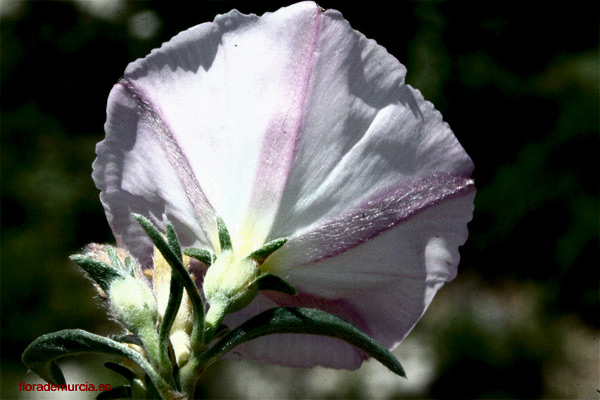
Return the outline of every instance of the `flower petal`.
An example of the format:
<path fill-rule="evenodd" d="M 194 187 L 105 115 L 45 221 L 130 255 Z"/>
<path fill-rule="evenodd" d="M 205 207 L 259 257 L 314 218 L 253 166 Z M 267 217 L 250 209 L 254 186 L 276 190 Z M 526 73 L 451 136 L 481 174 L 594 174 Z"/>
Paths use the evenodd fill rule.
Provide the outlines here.
<path fill-rule="evenodd" d="M 466 225 L 472 217 L 475 190 L 472 186 L 468 191 L 423 210 L 399 224 L 375 237 L 334 257 L 327 258 L 313 264 L 290 270 L 287 279 L 300 290 L 318 294 L 326 299 L 347 300 L 366 320 L 366 331 L 387 347 L 394 349 L 410 331 L 425 311 L 439 288 L 445 283 L 455 278 L 460 257 L 457 248 L 465 242 L 468 234 Z"/>
<path fill-rule="evenodd" d="M 124 78 L 147 98 L 179 144 L 183 155 L 187 160 L 210 204 L 215 206 L 217 214 L 223 218 L 232 236 L 237 237 L 251 195 L 259 197 L 253 200 L 252 215 L 261 210 L 267 210 L 263 230 L 267 233 L 271 197 L 268 184 L 254 181 L 256 176 L 266 169 L 272 172 L 269 178 L 275 189 L 286 176 L 285 155 L 291 139 L 280 134 L 282 130 L 294 131 L 299 122 L 298 104 L 302 102 L 301 94 L 296 94 L 298 82 L 305 78 L 297 77 L 298 65 L 304 66 L 312 48 L 304 42 L 314 29 L 314 20 L 320 9 L 313 3 L 301 3 L 259 18 L 254 15 L 243 15 L 236 11 L 216 17 L 213 23 L 202 24 L 181 33 L 148 56 L 129 65 Z M 281 153 L 264 155 L 263 142 L 273 143 Z M 260 189 L 253 192 L 255 185 Z"/>
<path fill-rule="evenodd" d="M 317 44 L 322 18 L 322 10 L 313 2 L 303 2 L 280 10 L 275 14 L 262 16 L 265 24 L 276 16 L 278 21 L 285 22 L 285 32 L 271 29 L 270 35 L 284 35 L 285 39 L 286 52 L 292 51 L 288 56 L 288 62 L 276 76 L 279 93 L 270 112 L 269 121 L 261 141 L 260 157 L 257 161 L 256 170 L 248 205 L 239 237 L 247 241 L 242 247 L 242 252 L 249 252 L 264 243 L 276 214 L 290 170 L 297 140 L 302 128 L 303 111 L 308 93 L 310 79 L 313 71 L 314 59 L 318 51 Z"/>
<path fill-rule="evenodd" d="M 152 266 L 153 244 L 133 217 L 132 212 L 143 214 L 152 219 L 155 224 L 161 225 L 165 216 L 173 223 L 177 230 L 182 243 L 187 246 L 195 245 L 206 247 L 215 241 L 216 231 L 213 209 L 199 186 L 186 158 L 172 133 L 148 100 L 124 79 L 113 87 L 108 100 L 106 129 L 106 137 L 96 148 L 97 158 L 93 165 L 93 178 L 101 193 L 100 197 L 105 209 L 108 220 L 119 245 L 123 245 L 146 266 Z"/>
<path fill-rule="evenodd" d="M 310 38 L 315 36 L 316 20 L 321 11 L 314 3 L 303 2 L 259 18 L 254 15 L 243 15 L 236 11 L 216 17 L 213 23 L 202 24 L 181 33 L 146 57 L 130 64 L 121 83 L 115 87 L 109 99 L 107 129 L 107 140 L 99 146 L 94 178 L 99 188 L 114 232 L 133 248 L 139 230 L 121 207 L 125 204 L 137 204 L 134 211 L 156 215 L 162 202 L 174 206 L 185 204 L 186 212 L 179 210 L 177 217 L 187 217 L 187 229 L 200 237 L 200 242 L 219 249 L 214 237 L 214 213 L 223 218 L 233 236 L 237 236 L 248 207 L 252 211 L 248 213 L 254 241 L 261 243 L 268 232 L 274 213 L 272 203 L 280 200 L 277 191 L 285 182 L 292 147 L 300 119 L 300 111 L 307 79 L 306 66 L 313 50 Z M 173 192 L 161 189 L 174 184 L 159 178 L 138 179 L 137 174 L 144 175 L 144 170 L 150 175 L 163 173 L 164 177 L 183 175 L 182 186 Z M 166 158 L 165 141 L 171 144 L 171 161 L 180 161 L 186 173 L 162 166 L 160 158 Z M 119 186 L 121 181 L 133 180 L 140 190 Z M 263 151 L 269 144 L 277 148 L 277 153 Z M 161 142 L 161 146 L 142 143 L 151 140 Z M 288 130 L 290 135 L 280 134 Z"/>
<path fill-rule="evenodd" d="M 467 237 L 466 223 L 472 218 L 474 190 L 471 186 L 468 191 L 447 199 L 439 204 L 424 209 L 398 224 L 365 242 L 333 257 L 324 258 L 317 262 L 285 271 L 285 279 L 296 287 L 301 295 L 296 297 L 266 292 L 247 308 L 231 316 L 229 322 L 232 326 L 270 307 L 291 305 L 305 307 L 316 307 L 339 315 L 353 323 L 390 349 L 395 348 L 412 329 L 429 305 L 438 289 L 455 277 L 459 260 L 458 247 L 464 243 Z M 318 365 L 329 367 L 355 369 L 363 362 L 365 355 L 342 342 L 309 336 L 281 335 L 283 337 L 267 337 L 246 343 L 235 350 L 241 356 L 282 365 L 304 367 Z"/>
<path fill-rule="evenodd" d="M 289 239 L 284 247 L 273 254 L 263 265 L 263 269 L 270 272 L 279 272 L 319 261 L 344 252 L 362 243 L 403 222 L 412 216 L 449 198 L 474 191 L 473 181 L 467 178 L 439 173 L 429 176 L 403 182 L 398 186 L 375 195 L 354 208 L 350 208 L 334 218 L 316 222 L 307 229 L 298 232 Z"/>
<path fill-rule="evenodd" d="M 472 162 L 432 104 L 424 100 L 420 92 L 404 84 L 405 68 L 383 48 L 351 28 L 338 12 L 329 9 L 323 15 L 315 45 L 315 53 L 302 116 L 301 130 L 296 140 L 291 168 L 268 240 L 280 237 L 291 237 L 299 231 L 307 231 L 324 219 L 332 219 L 377 195 L 408 182 L 438 173 L 468 177 L 473 169 Z"/>

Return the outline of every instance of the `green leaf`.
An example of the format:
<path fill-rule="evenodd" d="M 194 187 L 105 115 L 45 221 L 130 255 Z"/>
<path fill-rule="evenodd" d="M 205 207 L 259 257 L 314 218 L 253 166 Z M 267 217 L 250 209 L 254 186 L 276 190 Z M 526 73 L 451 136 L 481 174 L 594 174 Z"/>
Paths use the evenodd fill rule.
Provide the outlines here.
<path fill-rule="evenodd" d="M 162 359 L 166 362 L 169 358 L 170 333 L 182 300 L 184 287 L 178 273 L 171 267 L 170 290 L 168 302 L 163 317 L 159 332 L 160 348 Z M 166 223 L 166 236 L 170 247 L 172 251 L 178 259 L 181 264 L 182 260 L 181 250 L 177 236 L 173 227 L 170 223 Z"/>
<path fill-rule="evenodd" d="M 115 280 L 124 278 L 123 272 L 103 262 L 95 260 L 93 258 L 79 254 L 68 257 L 74 262 L 81 266 L 100 287 L 106 292 L 108 292 L 111 283 Z"/>
<path fill-rule="evenodd" d="M 183 285 L 176 272 L 172 268 L 171 274 L 169 299 L 164 314 L 159 333 L 162 349 L 166 350 L 168 346 L 169 336 L 178 311 L 180 307 L 183 295 Z"/>
<path fill-rule="evenodd" d="M 136 219 L 149 236 L 152 241 L 161 253 L 165 259 L 171 266 L 173 268 L 173 264 L 177 266 L 177 267 L 181 266 L 183 270 L 178 272 L 185 272 L 184 276 L 187 275 L 187 272 L 180 259 L 180 258 L 172 249 L 158 229 L 147 219 L 141 215 L 137 214 L 133 214 Z"/>
<path fill-rule="evenodd" d="M 217 222 L 218 234 L 222 253 L 224 250 L 231 249 L 232 245 L 229 233 L 223 219 L 221 217 L 217 217 Z"/>
<path fill-rule="evenodd" d="M 200 356 L 199 365 L 203 369 L 240 344 L 259 337 L 271 334 L 294 333 L 319 335 L 339 338 L 362 350 L 379 361 L 396 374 L 405 377 L 405 372 L 398 360 L 384 347 L 366 333 L 351 323 L 337 316 L 317 309 L 289 307 L 281 307 L 268 310 L 250 319 L 228 333 L 211 348 Z"/>
<path fill-rule="evenodd" d="M 210 267 L 215 260 L 214 254 L 208 250 L 196 248 L 188 248 L 184 250 L 184 254 L 188 255 L 188 256 L 196 259 L 203 263 L 207 266 Z"/>
<path fill-rule="evenodd" d="M 293 286 L 283 279 L 275 275 L 266 273 L 260 276 L 255 282 L 258 286 L 258 290 L 270 290 L 277 291 L 292 295 L 296 294 L 296 290 Z"/>
<path fill-rule="evenodd" d="M 167 383 L 158 375 L 150 364 L 141 354 L 122 344 L 113 340 L 78 329 L 59 331 L 39 337 L 30 344 L 23 353 L 22 358 L 27 367 L 49 383 L 56 384 L 66 384 L 64 376 L 56 363 L 57 359 L 67 356 L 84 354 L 101 353 L 116 355 L 127 358 L 138 364 L 147 374 L 157 387 L 161 388 L 163 392 L 171 392 Z"/>
<path fill-rule="evenodd" d="M 223 336 L 228 332 L 229 332 L 229 327 L 225 324 L 221 323 L 217 328 L 215 331 L 211 340 L 219 338 Z"/>
<path fill-rule="evenodd" d="M 123 385 L 121 386 L 115 387 L 110 390 L 101 392 L 96 396 L 96 400 L 108 400 L 115 399 L 132 398 L 131 386 L 127 385 Z"/>
<path fill-rule="evenodd" d="M 173 251 L 179 258 L 181 261 L 181 250 L 177 236 L 173 226 L 171 223 L 167 222 L 166 225 L 166 235 L 168 242 L 168 243 Z"/>
<path fill-rule="evenodd" d="M 121 343 L 125 343 L 137 345 L 143 348 L 143 344 L 141 340 L 138 336 L 130 334 L 125 334 L 127 335 L 109 335 L 109 338 L 116 341 Z"/>
<path fill-rule="evenodd" d="M 196 286 L 189 273 L 183 264 L 181 257 L 175 253 L 155 226 L 147 219 L 141 215 L 137 214 L 133 214 L 136 219 L 147 233 L 155 245 L 172 268 L 172 271 L 177 274 L 191 301 L 194 313 L 194 325 L 191 337 L 192 346 L 197 345 L 201 345 L 204 325 L 204 316 L 205 310 L 203 300 Z"/>
<path fill-rule="evenodd" d="M 283 246 L 288 240 L 287 238 L 279 238 L 268 243 L 259 249 L 251 253 L 248 258 L 252 259 L 258 263 L 258 264 L 262 264 L 271 254 Z"/>
<path fill-rule="evenodd" d="M 164 399 L 164 397 L 161 397 L 157 389 L 153 383 L 149 378 L 146 374 L 144 381 L 146 392 L 146 398 L 151 399 Z M 177 399 L 177 397 L 173 397 L 173 399 Z"/>
<path fill-rule="evenodd" d="M 119 364 L 118 364 L 111 362 L 105 362 L 104 365 L 107 368 L 123 376 L 131 385 L 136 377 L 135 373 L 133 372 L 129 369 Z"/>

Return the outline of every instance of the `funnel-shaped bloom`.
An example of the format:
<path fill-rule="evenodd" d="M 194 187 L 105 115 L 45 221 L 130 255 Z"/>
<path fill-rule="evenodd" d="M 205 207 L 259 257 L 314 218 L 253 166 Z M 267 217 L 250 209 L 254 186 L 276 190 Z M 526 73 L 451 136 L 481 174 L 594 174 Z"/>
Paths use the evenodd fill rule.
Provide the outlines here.
<path fill-rule="evenodd" d="M 130 64 L 109 95 L 105 140 L 98 144 L 93 176 L 118 244 L 126 247 L 147 267 L 152 267 L 153 245 L 130 213 L 141 213 L 164 227 L 164 215 L 174 224 L 182 244 L 220 252 L 216 216 L 222 217 L 230 233 L 234 253 L 241 258 L 274 239 L 288 238 L 287 243 L 268 258 L 260 268 L 286 279 L 298 289 L 295 296 L 269 291 L 261 292 L 248 307 L 225 318 L 230 327 L 265 309 L 283 304 L 320 308 L 348 319 L 389 348 L 395 347 L 415 325 L 443 283 L 454 278 L 459 260 L 458 248 L 467 239 L 467 222 L 471 219 L 475 189 L 469 178 L 474 165 L 436 109 L 416 90 L 404 83 L 405 68 L 383 48 L 352 29 L 337 11 L 321 9 L 312 2 L 302 2 L 259 17 L 233 11 L 181 33 L 146 57 Z M 235 349 L 240 356 L 292 366 L 358 367 L 366 355 L 338 339 L 317 336 L 273 335 L 248 342 Z"/>

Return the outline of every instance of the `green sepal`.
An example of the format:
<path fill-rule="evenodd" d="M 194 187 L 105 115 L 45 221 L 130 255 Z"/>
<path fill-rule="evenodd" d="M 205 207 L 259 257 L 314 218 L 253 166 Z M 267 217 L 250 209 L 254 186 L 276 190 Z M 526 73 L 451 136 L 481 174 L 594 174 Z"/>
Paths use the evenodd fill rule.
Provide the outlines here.
<path fill-rule="evenodd" d="M 232 244 L 230 236 L 224 221 L 221 217 L 217 217 L 217 222 L 218 234 L 222 253 L 225 250 L 230 249 L 232 248 Z"/>
<path fill-rule="evenodd" d="M 116 253 L 113 247 L 109 245 L 106 246 L 106 251 L 109 258 L 112 266 L 117 269 L 123 271 L 125 270 L 125 267 Z"/>
<path fill-rule="evenodd" d="M 273 274 L 265 273 L 258 278 L 255 282 L 258 286 L 258 290 L 270 290 L 277 291 L 292 295 L 296 295 L 296 291 L 293 286 L 283 279 Z"/>
<path fill-rule="evenodd" d="M 248 257 L 249 258 L 255 261 L 259 264 L 261 264 L 273 253 L 284 245 L 288 240 L 287 238 L 279 238 L 268 243 L 259 249 L 251 253 Z"/>
<path fill-rule="evenodd" d="M 96 400 L 108 400 L 117 399 L 132 398 L 132 391 L 130 385 L 123 385 L 121 386 L 115 387 L 110 390 L 101 392 L 96 396 Z"/>
<path fill-rule="evenodd" d="M 126 270 L 131 276 L 135 277 L 136 275 L 136 264 L 132 257 L 126 257 L 125 260 L 125 266 Z"/>
<path fill-rule="evenodd" d="M 196 248 L 188 248 L 184 250 L 184 254 L 197 260 L 203 263 L 207 266 L 210 267 L 214 262 L 216 258 L 214 254 L 208 250 Z"/>
<path fill-rule="evenodd" d="M 199 357 L 199 364 L 202 370 L 240 344 L 259 337 L 271 334 L 282 334 L 289 333 L 318 335 L 334 337 L 341 339 L 365 352 L 379 361 L 393 372 L 401 376 L 406 376 L 403 368 L 396 358 L 384 347 L 366 333 L 351 323 L 335 315 L 317 309 L 290 307 L 281 307 L 267 310 L 243 323 L 232 330 L 214 345 Z"/>
<path fill-rule="evenodd" d="M 141 215 L 137 214 L 133 214 L 137 221 L 147 233 L 155 245 L 172 268 L 172 272 L 177 273 L 178 276 L 189 297 L 192 304 L 194 315 L 194 324 L 191 339 L 192 346 L 198 346 L 202 344 L 202 340 L 204 324 L 204 317 L 205 313 L 204 302 L 196 286 L 189 273 L 183 264 L 181 257 L 176 254 L 155 226 L 147 219 Z"/>
<path fill-rule="evenodd" d="M 65 356 L 102 353 L 121 356 L 129 359 L 139 365 L 153 382 L 163 393 L 172 392 L 169 386 L 156 372 L 148 361 L 140 354 L 125 345 L 111 339 L 78 329 L 64 330 L 44 335 L 36 339 L 27 347 L 22 356 L 22 360 L 29 369 L 48 382 L 57 385 L 62 385 L 66 384 L 65 378 L 57 364 L 56 360 Z"/>
<path fill-rule="evenodd" d="M 131 385 L 136 377 L 135 373 L 133 372 L 129 369 L 119 364 L 111 362 L 106 362 L 105 361 L 104 366 L 112 371 L 117 373 L 122 376 L 123 376 Z"/>
<path fill-rule="evenodd" d="M 84 255 L 78 254 L 69 257 L 71 261 L 75 262 L 85 270 L 89 275 L 100 287 L 104 292 L 108 292 L 111 284 L 114 280 L 121 279 L 125 276 L 122 271 L 115 268 L 105 263 Z"/>

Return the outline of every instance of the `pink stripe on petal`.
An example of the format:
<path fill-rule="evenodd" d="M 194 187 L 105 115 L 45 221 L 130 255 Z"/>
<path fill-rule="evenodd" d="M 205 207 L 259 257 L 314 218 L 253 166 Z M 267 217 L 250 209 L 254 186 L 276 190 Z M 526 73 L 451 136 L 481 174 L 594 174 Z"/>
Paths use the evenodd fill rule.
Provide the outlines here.
<path fill-rule="evenodd" d="M 317 7 L 313 7 L 313 19 L 304 21 L 299 19 L 297 23 L 307 23 L 306 27 L 302 29 L 306 36 L 303 40 L 299 40 L 303 46 L 294 51 L 298 56 L 285 75 L 287 82 L 283 83 L 287 88 L 287 102 L 280 105 L 280 109 L 276 110 L 268 125 L 267 130 L 262 141 L 260 158 L 257 167 L 252 191 L 244 222 L 244 229 L 252 231 L 254 235 L 253 240 L 261 243 L 269 232 L 271 223 L 277 211 L 287 180 L 292 163 L 296 142 L 302 128 L 303 111 L 309 88 L 310 77 L 314 64 L 314 58 L 322 17 L 322 11 Z"/>
<path fill-rule="evenodd" d="M 158 140 L 183 187 L 198 220 L 206 236 L 211 242 L 216 249 L 219 243 L 216 228 L 216 217 L 214 209 L 205 195 L 200 186 L 191 167 L 187 157 L 171 131 L 167 124 L 161 116 L 157 106 L 152 103 L 148 96 L 125 76 L 119 83 L 136 102 L 139 108 L 144 111 L 155 133 Z"/>
<path fill-rule="evenodd" d="M 329 299 L 344 299 L 367 320 L 370 334 L 387 348 L 393 348 L 407 335 L 427 308 L 436 292 L 443 284 L 455 278 L 460 258 L 458 247 L 464 244 L 468 234 L 466 227 L 472 216 L 475 190 L 469 191 L 446 199 L 435 206 L 428 207 L 366 241 L 335 256 L 285 271 L 284 277 L 300 291 L 307 290 L 319 296 Z"/>
<path fill-rule="evenodd" d="M 267 259 L 263 267 L 266 271 L 278 271 L 300 265 L 312 263 L 337 255 L 370 239 L 406 220 L 412 216 L 439 203 L 443 200 L 473 192 L 475 188 L 472 180 L 465 177 L 441 173 L 437 173 L 429 176 L 404 182 L 397 186 L 375 195 L 359 206 L 331 220 L 316 224 L 290 238 L 284 246 Z"/>

